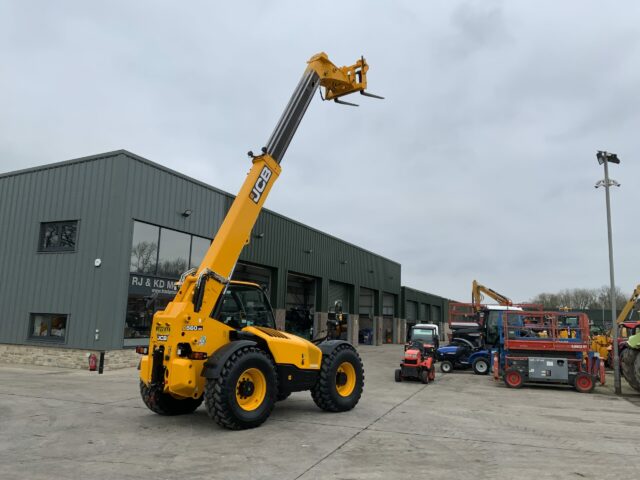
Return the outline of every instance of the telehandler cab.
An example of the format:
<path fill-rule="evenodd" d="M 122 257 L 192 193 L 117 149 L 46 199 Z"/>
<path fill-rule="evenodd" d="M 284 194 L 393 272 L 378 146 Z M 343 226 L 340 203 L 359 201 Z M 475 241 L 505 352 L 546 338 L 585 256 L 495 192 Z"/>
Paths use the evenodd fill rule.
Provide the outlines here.
<path fill-rule="evenodd" d="M 364 377 L 362 362 L 354 347 L 344 340 L 326 340 L 316 344 L 291 334 L 276 330 L 273 313 L 265 295 L 258 285 L 230 280 L 236 263 L 270 191 L 281 170 L 280 164 L 288 146 L 315 92 L 322 86 L 324 99 L 354 106 L 339 98 L 359 91 L 362 95 L 382 98 L 365 92 L 368 66 L 363 57 L 351 66 L 337 68 L 323 52 L 311 57 L 305 71 L 266 146 L 259 156 L 249 152 L 253 164 L 247 177 L 199 267 L 185 272 L 178 283 L 178 292 L 165 309 L 154 315 L 148 347 L 137 347 L 143 356 L 140 363 L 140 390 L 143 401 L 148 408 L 161 415 L 191 414 L 204 400 L 208 415 L 220 425 L 230 429 L 256 428 L 268 418 L 277 399 L 285 399 L 291 392 L 309 390 L 316 405 L 325 411 L 338 412 L 350 410 L 357 404 L 363 391 Z"/>

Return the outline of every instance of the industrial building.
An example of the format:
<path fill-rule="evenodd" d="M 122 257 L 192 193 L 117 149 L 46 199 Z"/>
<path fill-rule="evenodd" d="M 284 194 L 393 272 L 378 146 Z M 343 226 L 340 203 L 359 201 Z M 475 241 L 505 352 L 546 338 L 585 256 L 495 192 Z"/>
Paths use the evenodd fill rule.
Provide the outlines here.
<path fill-rule="evenodd" d="M 164 307 L 174 295 L 176 279 L 188 268 L 198 265 L 234 199 L 232 195 L 123 150 L 23 170 L 0 174 L 0 222 L 4 233 L 0 253 L 4 281 L 0 293 L 3 317 L 0 323 L 0 352 L 13 361 L 76 366 L 85 362 L 88 351 L 102 351 L 113 367 L 134 362 L 131 347 L 147 343 L 153 312 Z M 340 306 L 348 318 L 348 341 L 377 344 L 405 341 L 406 324 L 422 320 L 443 323 L 446 299 L 401 286 L 401 265 L 393 261 L 268 210 L 263 210 L 232 277 L 262 284 L 272 303 L 278 327 L 309 339 L 324 330 L 329 314 Z"/>

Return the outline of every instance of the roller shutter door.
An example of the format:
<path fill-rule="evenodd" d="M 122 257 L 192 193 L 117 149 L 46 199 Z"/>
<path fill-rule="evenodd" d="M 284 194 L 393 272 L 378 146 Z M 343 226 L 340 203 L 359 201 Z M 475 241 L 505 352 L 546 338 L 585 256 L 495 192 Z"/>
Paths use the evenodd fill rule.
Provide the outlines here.
<path fill-rule="evenodd" d="M 417 323 L 418 306 L 417 302 L 411 301 L 407 301 L 406 303 L 406 307 L 405 311 L 406 315 L 406 321 L 410 323 Z"/>
<path fill-rule="evenodd" d="M 268 292 L 270 291 L 271 281 L 271 270 L 253 265 L 238 263 L 233 273 L 232 278 L 234 280 L 251 282 L 256 283 Z"/>
<path fill-rule="evenodd" d="M 366 316 L 373 319 L 375 309 L 374 306 L 374 291 L 369 289 L 364 288 L 360 288 L 359 303 L 359 316 Z"/>
<path fill-rule="evenodd" d="M 395 300 L 394 295 L 385 293 L 383 296 L 383 316 L 395 317 Z"/>
<path fill-rule="evenodd" d="M 342 301 L 343 312 L 348 313 L 352 310 L 350 309 L 349 294 L 349 286 L 343 283 L 330 281 L 329 284 L 328 294 L 329 306 L 328 304 L 329 311 L 333 311 L 334 307 L 335 301 L 338 300 Z"/>

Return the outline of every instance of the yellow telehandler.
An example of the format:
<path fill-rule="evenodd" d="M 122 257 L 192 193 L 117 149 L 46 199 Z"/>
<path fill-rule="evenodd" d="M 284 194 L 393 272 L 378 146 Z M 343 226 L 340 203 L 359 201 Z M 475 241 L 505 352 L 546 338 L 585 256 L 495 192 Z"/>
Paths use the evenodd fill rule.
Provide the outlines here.
<path fill-rule="evenodd" d="M 254 283 L 229 281 L 236 263 L 270 191 L 281 171 L 280 162 L 315 92 L 320 88 L 324 99 L 348 105 L 341 97 L 357 92 L 366 96 L 382 98 L 366 92 L 368 66 L 363 57 L 350 66 L 336 67 L 324 52 L 311 57 L 304 73 L 266 146 L 260 155 L 249 154 L 253 163 L 247 177 L 199 267 L 185 272 L 178 283 L 178 292 L 165 309 L 154 314 L 149 345 L 137 349 L 142 356 L 140 364 L 140 390 L 143 401 L 148 408 L 161 415 L 190 414 L 204 401 L 209 416 L 223 427 L 236 430 L 257 427 L 268 418 L 277 399 L 285 399 L 291 392 L 309 390 L 316 405 L 325 411 L 338 412 L 350 410 L 359 402 L 364 386 L 363 364 L 355 348 L 344 340 L 324 340 L 315 343 L 276 329 L 272 310 L 264 292 Z"/>

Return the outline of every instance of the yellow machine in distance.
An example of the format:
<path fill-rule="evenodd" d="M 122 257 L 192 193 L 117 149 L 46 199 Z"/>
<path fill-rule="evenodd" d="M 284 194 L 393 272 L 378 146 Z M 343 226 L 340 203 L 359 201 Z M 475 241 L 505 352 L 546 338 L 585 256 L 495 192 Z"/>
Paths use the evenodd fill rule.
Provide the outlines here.
<path fill-rule="evenodd" d="M 336 67 L 323 52 L 311 57 L 304 73 L 267 144 L 256 157 L 251 151 L 252 167 L 199 267 L 185 272 L 178 283 L 178 292 L 165 309 L 154 315 L 148 347 L 138 348 L 143 355 L 140 366 L 140 392 L 145 405 L 158 414 L 173 415 L 193 412 L 204 401 L 210 417 L 225 428 L 240 429 L 256 427 L 267 419 L 277 399 L 284 399 L 293 391 L 310 390 L 315 403 L 322 409 L 335 412 L 349 410 L 358 403 L 363 390 L 364 378 L 362 363 L 354 347 L 343 340 L 328 340 L 315 344 L 291 334 L 276 330 L 273 313 L 264 292 L 253 283 L 229 281 L 236 263 L 272 187 L 281 172 L 280 162 L 315 92 L 321 87 L 324 99 L 351 105 L 339 98 L 352 93 L 381 98 L 366 92 L 368 66 L 363 57 L 348 67 Z"/>
<path fill-rule="evenodd" d="M 496 301 L 499 305 L 508 306 L 513 305 L 512 301 L 508 298 L 492 289 L 480 284 L 475 280 L 473 280 L 472 285 L 472 303 L 476 309 L 482 308 L 484 297 L 485 294 Z"/>

